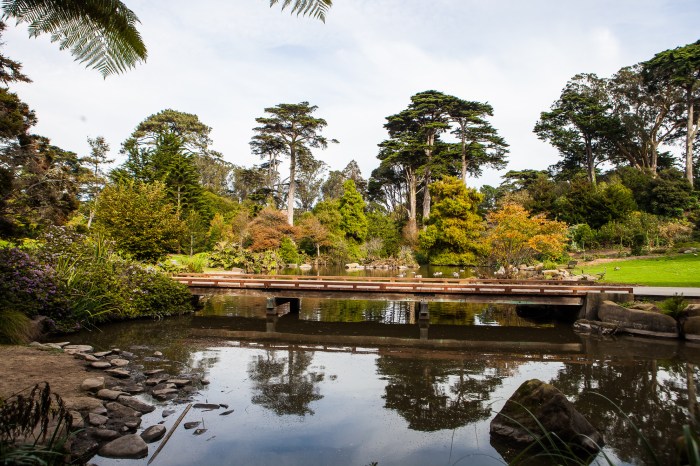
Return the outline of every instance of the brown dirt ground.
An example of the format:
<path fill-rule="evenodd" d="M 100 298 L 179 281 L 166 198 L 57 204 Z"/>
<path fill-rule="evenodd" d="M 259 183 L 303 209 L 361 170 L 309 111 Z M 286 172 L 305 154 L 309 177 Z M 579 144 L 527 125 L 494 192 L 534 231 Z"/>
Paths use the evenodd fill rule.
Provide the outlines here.
<path fill-rule="evenodd" d="M 6 398 L 25 389 L 31 389 L 36 383 L 48 382 L 52 392 L 57 393 L 64 399 L 79 397 L 85 395 L 80 390 L 80 383 L 89 376 L 82 362 L 67 354 L 51 351 L 44 351 L 24 346 L 14 346 L 0 345 L 0 398 Z"/>

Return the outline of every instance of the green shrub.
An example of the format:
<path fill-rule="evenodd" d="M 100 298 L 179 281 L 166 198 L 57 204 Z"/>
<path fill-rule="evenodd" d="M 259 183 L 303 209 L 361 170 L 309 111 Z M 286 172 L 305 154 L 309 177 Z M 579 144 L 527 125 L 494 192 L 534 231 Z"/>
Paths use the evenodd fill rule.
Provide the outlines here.
<path fill-rule="evenodd" d="M 293 241 L 288 237 L 284 237 L 281 241 L 279 250 L 279 254 L 282 260 L 286 264 L 299 264 L 300 258 L 297 248 Z"/>
<path fill-rule="evenodd" d="M 672 317 L 678 321 L 685 316 L 688 303 L 681 295 L 676 294 L 672 297 L 665 300 L 660 304 L 663 313 Z"/>

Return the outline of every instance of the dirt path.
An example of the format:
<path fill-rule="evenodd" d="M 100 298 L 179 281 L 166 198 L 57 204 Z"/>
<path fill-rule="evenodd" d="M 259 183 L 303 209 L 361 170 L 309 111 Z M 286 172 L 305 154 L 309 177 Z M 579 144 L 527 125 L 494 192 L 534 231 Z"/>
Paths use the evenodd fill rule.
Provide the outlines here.
<path fill-rule="evenodd" d="M 84 395 L 80 390 L 80 386 L 83 380 L 88 377 L 83 362 L 70 355 L 59 352 L 43 351 L 24 346 L 12 346 L 0 345 L 0 398 L 6 398 L 25 389 L 30 389 L 37 383 L 45 381 L 49 383 L 52 392 L 58 393 L 64 399 L 76 398 Z"/>

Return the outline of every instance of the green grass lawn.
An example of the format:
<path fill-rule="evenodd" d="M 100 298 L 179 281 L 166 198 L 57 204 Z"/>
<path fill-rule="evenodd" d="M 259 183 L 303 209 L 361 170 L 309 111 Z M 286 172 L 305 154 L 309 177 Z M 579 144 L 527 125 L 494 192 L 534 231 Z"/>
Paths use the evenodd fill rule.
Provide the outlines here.
<path fill-rule="evenodd" d="M 612 262 L 591 266 L 582 267 L 583 271 L 588 274 L 596 274 L 606 272 L 602 282 L 609 283 L 619 283 L 656 286 L 700 287 L 700 257 L 692 254 L 682 254 L 684 255 L 665 256 L 657 258 L 643 259 L 631 259 Z M 581 267 L 577 266 L 576 271 L 580 271 Z"/>

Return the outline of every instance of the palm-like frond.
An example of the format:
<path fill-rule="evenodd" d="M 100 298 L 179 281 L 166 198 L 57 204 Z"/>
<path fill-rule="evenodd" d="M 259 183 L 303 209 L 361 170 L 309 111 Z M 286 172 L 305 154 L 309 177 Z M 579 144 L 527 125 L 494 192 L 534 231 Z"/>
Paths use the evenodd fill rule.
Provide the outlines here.
<path fill-rule="evenodd" d="M 19 23 L 28 23 L 30 36 L 35 37 L 43 33 L 51 34 L 51 41 L 59 41 L 61 50 L 68 48 L 77 61 L 100 71 L 103 76 L 122 72 L 133 67 L 140 61 L 145 61 L 147 56 L 146 48 L 136 27 L 140 19 L 119 0 L 3 0 L 4 17 L 13 18 Z"/>
<path fill-rule="evenodd" d="M 270 8 L 276 4 L 281 3 L 282 5 L 282 11 L 289 7 L 291 8 L 291 13 L 296 13 L 297 15 L 310 16 L 325 22 L 325 15 L 332 5 L 332 0 L 270 0 Z"/>

